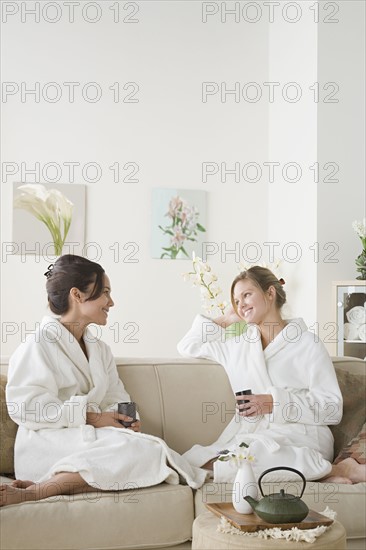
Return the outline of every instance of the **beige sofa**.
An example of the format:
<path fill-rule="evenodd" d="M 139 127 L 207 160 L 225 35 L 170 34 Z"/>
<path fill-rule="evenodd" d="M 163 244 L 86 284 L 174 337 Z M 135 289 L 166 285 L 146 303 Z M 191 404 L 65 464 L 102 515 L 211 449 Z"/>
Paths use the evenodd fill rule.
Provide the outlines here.
<path fill-rule="evenodd" d="M 62 496 L 5 507 L 0 510 L 1 549 L 63 549 L 189 548 L 194 517 L 204 511 L 204 502 L 230 500 L 231 485 L 208 482 L 199 491 L 192 491 L 188 486 L 163 484 L 153 487 L 141 489 L 137 487 L 120 493 L 90 493 L 86 495 Z M 139 406 L 144 431 L 164 438 L 170 447 L 182 453 L 196 443 L 207 444 L 215 440 L 233 415 L 234 401 L 224 370 L 218 365 L 207 361 L 167 360 L 117 361 L 119 373 L 127 389 Z M 337 511 L 339 520 L 346 528 L 349 549 L 364 549 L 366 540 L 365 525 L 365 484 L 343 485 L 308 482 L 304 498 L 310 508 L 321 512 L 327 506 Z M 336 358 L 334 362 L 345 402 L 343 423 L 334 428 L 336 451 L 358 431 L 365 418 L 365 362 L 352 358 Z M 5 377 L 3 375 L 1 389 L 1 427 L 2 451 L 0 470 L 8 477 L 1 477 L 7 483 L 13 468 L 13 449 L 16 426 L 7 416 L 4 394 Z M 301 485 L 291 482 L 291 492 L 297 491 Z M 278 492 L 279 488 L 272 485 L 267 490 Z"/>

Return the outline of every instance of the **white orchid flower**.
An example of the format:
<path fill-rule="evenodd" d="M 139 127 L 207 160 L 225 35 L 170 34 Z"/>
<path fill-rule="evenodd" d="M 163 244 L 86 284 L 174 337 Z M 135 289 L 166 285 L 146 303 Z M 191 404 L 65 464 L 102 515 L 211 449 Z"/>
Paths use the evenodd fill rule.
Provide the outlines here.
<path fill-rule="evenodd" d="M 198 263 L 199 264 L 203 264 L 203 261 L 201 257 L 197 256 L 195 252 L 193 250 L 192 255 L 192 260 L 194 264 Z"/>
<path fill-rule="evenodd" d="M 207 285 L 209 285 L 216 281 L 217 279 L 214 274 L 210 272 L 206 272 L 204 275 L 205 281 Z"/>
<path fill-rule="evenodd" d="M 188 278 L 186 273 L 182 275 L 187 280 L 191 280 L 193 285 L 199 287 L 200 291 L 202 306 L 205 311 L 210 314 L 218 312 L 224 314 L 228 304 L 226 301 L 221 299 L 220 295 L 222 290 L 217 283 L 218 278 L 212 271 L 211 266 L 200 258 L 193 252 L 192 254 L 193 272 L 190 272 Z"/>
<path fill-rule="evenodd" d="M 352 226 L 354 230 L 362 240 L 363 239 L 366 237 L 366 218 L 365 218 L 361 221 L 359 221 L 355 220 L 352 224 Z"/>
<path fill-rule="evenodd" d="M 210 295 L 209 291 L 206 287 L 202 286 L 200 288 L 200 292 L 202 296 L 205 296 L 210 297 Z"/>
<path fill-rule="evenodd" d="M 255 461 L 255 457 L 248 452 L 248 445 L 243 442 L 233 450 L 228 450 L 220 451 L 218 458 L 221 461 L 228 461 L 234 464 L 239 467 L 244 461 L 253 462 Z"/>

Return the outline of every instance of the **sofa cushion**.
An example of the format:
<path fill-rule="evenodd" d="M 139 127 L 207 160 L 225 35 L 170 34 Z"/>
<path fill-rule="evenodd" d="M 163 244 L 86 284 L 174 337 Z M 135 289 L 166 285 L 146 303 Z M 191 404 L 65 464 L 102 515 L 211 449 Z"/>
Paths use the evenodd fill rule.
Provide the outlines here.
<path fill-rule="evenodd" d="M 358 463 L 362 464 L 366 464 L 366 422 L 362 427 L 359 433 L 343 448 L 334 461 L 334 464 L 336 464 L 340 461 L 350 457 L 355 459 Z"/>
<path fill-rule="evenodd" d="M 35 502 L 29 502 L 1 508 L 1 522 L 0 547 L 6 549 L 39 550 L 94 549 L 101 548 L 105 549 L 157 548 L 181 543 L 190 539 L 194 517 L 192 502 L 192 491 L 188 486 L 162 484 L 157 486 L 129 491 L 79 494 L 71 496 L 58 496 Z"/>
<path fill-rule="evenodd" d="M 132 360 L 128 363 L 122 365 L 118 359 L 116 361 L 119 376 L 122 380 L 127 391 L 131 397 L 131 399 L 137 403 L 142 425 L 142 431 L 161 438 L 163 437 L 162 422 L 162 416 L 161 412 L 162 408 L 161 395 L 157 373 L 155 366 L 150 364 L 145 364 L 141 361 L 134 361 Z"/>
<path fill-rule="evenodd" d="M 18 427 L 9 416 L 7 410 L 5 394 L 6 380 L 6 376 L 0 375 L 0 430 L 0 439 L 1 443 L 0 450 L 0 473 L 9 474 L 13 474 L 14 470 L 14 445 L 16 433 Z"/>
<path fill-rule="evenodd" d="M 338 381 L 343 398 L 343 415 L 341 424 L 330 426 L 335 440 L 334 451 L 334 456 L 337 456 L 353 437 L 357 436 L 361 428 L 365 422 L 366 414 L 365 387 L 366 373 L 365 369 L 366 362 L 355 359 L 354 361 L 350 360 L 333 359 Z"/>
<path fill-rule="evenodd" d="M 225 371 L 222 366 L 208 361 L 202 361 L 199 365 L 195 363 L 165 364 L 157 365 L 157 373 L 159 380 L 162 403 L 162 412 L 163 434 L 164 439 L 169 446 L 181 454 L 190 449 L 194 444 L 209 445 L 218 438 L 235 413 L 235 400 Z"/>

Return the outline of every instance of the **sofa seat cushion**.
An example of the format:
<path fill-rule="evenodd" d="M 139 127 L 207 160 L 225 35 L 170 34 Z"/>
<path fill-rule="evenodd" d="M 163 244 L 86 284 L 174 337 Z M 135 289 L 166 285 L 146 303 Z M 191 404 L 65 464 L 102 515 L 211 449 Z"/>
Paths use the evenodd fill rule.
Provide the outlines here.
<path fill-rule="evenodd" d="M 159 548 L 184 542 L 191 538 L 193 520 L 192 491 L 188 486 L 178 485 L 169 485 L 164 483 L 153 487 L 120 492 L 102 492 L 53 497 L 35 502 L 30 502 L 4 507 L 0 510 L 1 534 L 1 549 L 59 549 L 107 549 Z"/>
<path fill-rule="evenodd" d="M 366 535 L 365 516 L 366 518 L 366 501 L 365 497 L 366 483 L 360 483 L 352 485 L 347 484 L 323 483 L 308 481 L 302 498 L 309 508 L 321 513 L 327 506 L 337 513 L 337 520 L 345 527 L 347 534 L 347 539 L 364 539 Z M 208 510 L 204 504 L 212 502 L 232 502 L 232 483 L 218 483 L 208 482 L 195 492 L 195 517 Z M 302 482 L 291 481 L 282 483 L 262 483 L 263 492 L 266 494 L 279 493 L 282 488 L 288 493 L 298 496 L 301 494 Z"/>

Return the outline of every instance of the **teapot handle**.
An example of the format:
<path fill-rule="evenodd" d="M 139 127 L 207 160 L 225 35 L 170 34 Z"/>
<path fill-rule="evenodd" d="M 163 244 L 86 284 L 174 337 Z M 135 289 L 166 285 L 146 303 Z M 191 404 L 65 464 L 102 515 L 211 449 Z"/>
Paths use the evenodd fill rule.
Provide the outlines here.
<path fill-rule="evenodd" d="M 258 484 L 262 495 L 263 497 L 265 496 L 262 489 L 261 482 L 262 478 L 267 474 L 274 471 L 280 470 L 284 470 L 291 471 L 297 474 L 301 477 L 303 482 L 303 486 L 302 491 L 299 498 L 301 498 L 304 492 L 306 484 L 306 480 L 303 474 L 299 471 L 293 468 L 289 467 L 274 467 L 264 471 L 260 476 L 258 480 Z"/>

